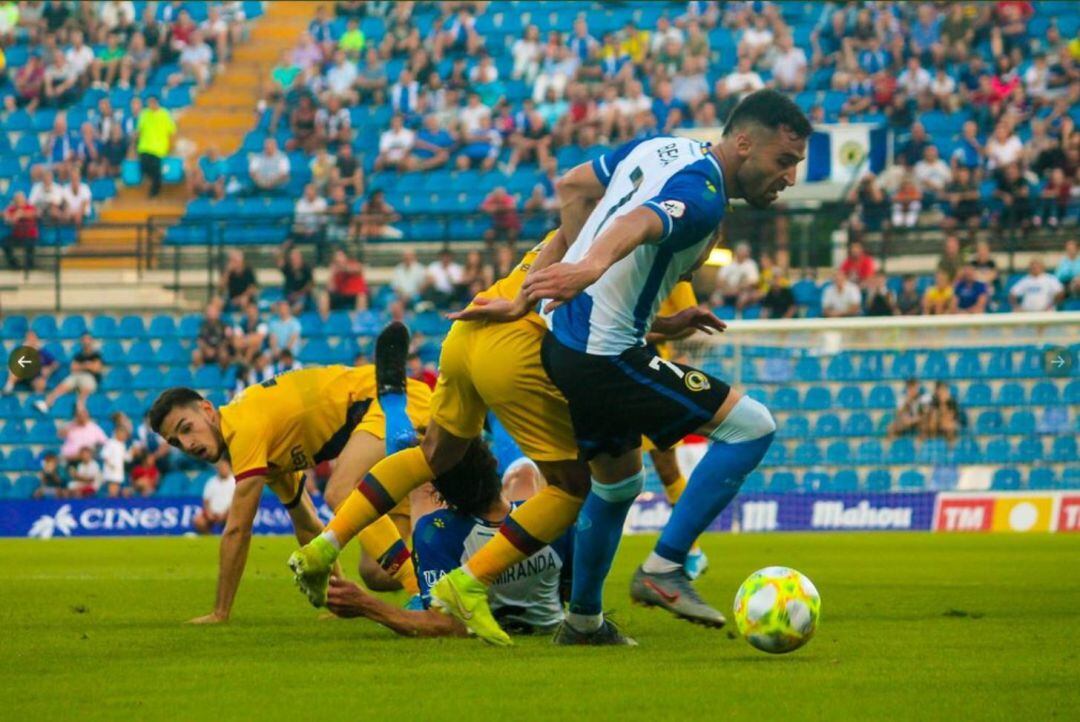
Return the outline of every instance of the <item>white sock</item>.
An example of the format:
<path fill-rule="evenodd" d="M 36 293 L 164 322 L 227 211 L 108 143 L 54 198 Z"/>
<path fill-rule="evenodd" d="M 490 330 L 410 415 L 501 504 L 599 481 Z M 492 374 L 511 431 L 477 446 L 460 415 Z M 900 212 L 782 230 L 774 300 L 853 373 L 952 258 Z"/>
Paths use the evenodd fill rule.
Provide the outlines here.
<path fill-rule="evenodd" d="M 660 556 L 654 551 L 650 553 L 648 557 L 642 566 L 644 571 L 651 574 L 663 574 L 681 569 L 682 565 Z"/>
<path fill-rule="evenodd" d="M 567 616 L 567 620 L 571 627 L 580 632 L 585 633 L 593 632 L 599 629 L 603 623 L 603 614 L 589 615 L 570 612 Z"/>
<path fill-rule="evenodd" d="M 335 534 L 331 529 L 326 529 L 320 536 L 331 544 L 331 545 L 336 551 L 340 552 L 342 547 Z"/>

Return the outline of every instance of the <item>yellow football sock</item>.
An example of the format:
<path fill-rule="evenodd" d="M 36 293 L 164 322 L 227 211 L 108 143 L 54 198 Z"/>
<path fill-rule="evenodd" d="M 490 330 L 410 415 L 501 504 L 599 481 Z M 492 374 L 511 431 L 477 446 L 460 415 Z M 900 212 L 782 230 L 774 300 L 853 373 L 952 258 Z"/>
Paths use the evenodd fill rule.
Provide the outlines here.
<path fill-rule="evenodd" d="M 412 594 L 417 594 L 419 590 L 411 555 L 401 536 L 397 526 L 389 516 L 384 515 L 361 531 L 357 538 L 366 554 L 377 561 L 383 569 L 402 585 L 403 589 Z"/>
<path fill-rule="evenodd" d="M 684 476 L 680 475 L 673 483 L 664 486 L 664 491 L 667 499 L 670 505 L 674 506 L 686 488 L 687 482 Z"/>
<path fill-rule="evenodd" d="M 466 571 L 480 582 L 489 585 L 505 570 L 528 557 L 563 534 L 575 521 L 584 501 L 556 487 L 548 486 L 515 510 L 500 528 L 499 533 L 483 546 L 470 558 L 465 566 Z"/>
<path fill-rule="evenodd" d="M 426 482 L 432 481 L 435 477 L 419 447 L 413 447 L 394 454 L 379 461 L 339 508 L 327 526 L 327 530 L 333 533 L 339 549 L 343 547 L 363 529 L 387 513 L 413 489 Z"/>
<path fill-rule="evenodd" d="M 683 493 L 687 485 L 687 481 L 684 476 L 680 475 L 672 484 L 664 486 L 665 494 L 670 505 L 673 506 L 676 504 Z M 695 551 L 701 549 L 696 539 L 690 550 Z"/>

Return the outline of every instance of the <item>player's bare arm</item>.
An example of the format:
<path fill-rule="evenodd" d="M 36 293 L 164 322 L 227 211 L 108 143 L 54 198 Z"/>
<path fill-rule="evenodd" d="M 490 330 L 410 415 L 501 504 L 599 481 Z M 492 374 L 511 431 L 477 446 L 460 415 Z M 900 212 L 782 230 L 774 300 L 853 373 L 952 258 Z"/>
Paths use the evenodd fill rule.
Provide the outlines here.
<path fill-rule="evenodd" d="M 597 176 L 590 161 L 576 166 L 555 181 L 555 191 L 559 202 L 560 216 L 560 225 L 568 241 L 567 245 L 572 244 L 598 201 L 603 197 L 606 189 Z"/>
<path fill-rule="evenodd" d="M 403 636 L 418 637 L 468 636 L 468 632 L 464 625 L 453 617 L 435 610 L 408 610 L 396 607 L 367 593 L 353 582 L 339 578 L 331 578 L 327 595 L 327 608 L 336 615 L 343 618 L 364 617 L 380 624 Z"/>
<path fill-rule="evenodd" d="M 192 619 L 189 623 L 197 624 L 220 623 L 228 620 L 238 587 L 245 568 L 251 539 L 253 525 L 266 477 L 262 476 L 251 476 L 236 485 L 225 529 L 222 534 L 219 555 L 219 573 L 214 610 L 209 614 Z"/>
<path fill-rule="evenodd" d="M 581 259 L 575 263 L 556 263 L 529 276 L 522 286 L 532 303 L 541 299 L 553 299 L 543 309 L 550 312 L 572 298 L 599 279 L 607 269 L 642 245 L 660 240 L 664 231 L 662 222 L 655 212 L 643 206 L 616 218 Z"/>

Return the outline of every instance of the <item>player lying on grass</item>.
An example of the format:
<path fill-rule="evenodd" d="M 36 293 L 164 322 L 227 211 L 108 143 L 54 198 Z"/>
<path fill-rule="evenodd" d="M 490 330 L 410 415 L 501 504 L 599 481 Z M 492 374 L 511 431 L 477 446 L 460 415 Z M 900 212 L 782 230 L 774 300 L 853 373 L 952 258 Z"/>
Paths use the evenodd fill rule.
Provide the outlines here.
<path fill-rule="evenodd" d="M 607 188 L 562 261 L 529 275 L 522 287 L 529 301 L 541 301 L 549 331 L 540 350 L 545 371 L 568 400 L 576 440 L 592 472 L 592 489 L 581 510 L 575 547 L 573 588 L 569 615 L 560 632 L 587 643 L 604 629 L 602 589 L 620 540 L 626 515 L 645 482 L 640 449 L 642 434 L 664 449 L 691 432 L 711 440 L 652 553 L 634 575 L 630 596 L 638 603 L 665 608 L 681 618 L 716 628 L 726 623 L 722 614 L 699 597 L 683 568 L 694 541 L 733 499 L 747 474 L 761 462 L 774 436 L 776 424 L 765 406 L 698 369 L 662 359 L 645 345 L 645 335 L 665 296 L 708 257 L 730 198 L 743 198 L 756 208 L 766 208 L 796 179 L 796 164 L 804 158 L 811 125 L 797 105 L 781 93 L 764 89 L 745 96 L 731 113 L 719 144 L 712 146 L 684 138 L 660 137 L 630 143 L 597 159 L 592 167 L 598 182 Z"/>
<path fill-rule="evenodd" d="M 356 367 L 335 366 L 292 371 L 245 390 L 219 409 L 192 389 L 178 387 L 164 391 L 153 404 L 150 414 L 151 427 L 172 445 L 192 457 L 208 462 L 229 459 L 237 484 L 220 547 L 219 575 L 214 610 L 191 621 L 199 624 L 227 621 L 245 566 L 255 518 L 263 488 L 268 486 L 288 509 L 298 541 L 306 544 L 324 528 L 304 487 L 304 471 L 325 460 L 336 460 L 327 489 L 328 501 L 336 489 L 339 498 L 352 489 L 372 465 L 390 451 L 415 440 L 413 429 L 427 424 L 431 390 L 420 381 L 405 381 L 404 364 L 408 337 L 404 327 L 399 324 L 388 327 L 378 339 L 375 365 Z M 418 592 L 411 557 L 394 522 L 385 515 L 366 529 L 360 540 L 366 555 L 372 558 L 407 591 Z M 363 576 L 374 586 L 390 586 L 369 572 Z"/>
<path fill-rule="evenodd" d="M 548 378 L 540 362 L 540 344 L 546 330 L 538 314 L 517 306 L 522 283 L 531 269 L 560 258 L 565 250 L 565 237 L 556 230 L 526 256 L 513 272 L 476 297 L 474 305 L 503 320 L 517 314 L 506 324 L 467 319 L 467 313 L 454 323 L 442 346 L 439 381 L 432 399 L 431 421 L 420 446 L 399 452 L 377 463 L 338 511 L 323 533 L 288 559 L 298 585 L 315 607 L 323 605 L 332 567 L 343 546 L 412 490 L 453 467 L 482 432 L 486 413 L 490 409 L 527 457 L 536 462 L 549 485 L 514 511 L 491 540 L 471 556 L 467 564 L 444 577 L 432 590 L 432 604 L 455 615 L 484 640 L 498 645 L 512 642 L 489 612 L 486 589 L 506 570 L 562 536 L 576 518 L 589 486 L 588 468 L 580 462 L 565 399 Z M 724 328 L 716 317 L 695 307 L 669 318 L 657 319 L 653 331 L 675 335 L 690 327 Z"/>
<path fill-rule="evenodd" d="M 340 617 L 366 617 L 404 636 L 467 636 L 467 626 L 457 619 L 431 608 L 430 587 L 493 537 L 513 509 L 536 493 L 540 484 L 538 468 L 525 458 L 511 466 L 500 480 L 495 459 L 482 440 L 473 440 L 460 463 L 434 479 L 433 486 L 445 507 L 418 519 L 413 534 L 413 551 L 424 610 L 402 609 L 366 593 L 358 584 L 336 577 L 330 580 L 326 606 Z M 551 633 L 563 619 L 563 593 L 569 591 L 572 530 L 501 574 L 489 589 L 489 604 L 494 615 L 504 629 L 520 634 Z"/>

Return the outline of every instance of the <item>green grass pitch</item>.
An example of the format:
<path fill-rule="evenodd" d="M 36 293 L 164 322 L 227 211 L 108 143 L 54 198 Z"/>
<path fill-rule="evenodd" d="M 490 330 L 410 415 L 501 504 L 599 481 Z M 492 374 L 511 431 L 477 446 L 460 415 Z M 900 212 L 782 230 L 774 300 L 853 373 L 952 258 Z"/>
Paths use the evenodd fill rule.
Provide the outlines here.
<path fill-rule="evenodd" d="M 700 583 L 704 595 L 727 611 L 738 585 L 753 570 L 771 564 L 791 565 L 809 575 L 822 594 L 822 620 L 815 640 L 794 654 L 776 658 L 757 651 L 727 632 L 698 628 L 629 603 L 626 590 L 631 572 L 650 547 L 650 537 L 626 538 L 607 587 L 606 603 L 641 646 L 635 649 L 561 649 L 540 638 L 523 639 L 511 649 L 488 648 L 475 640 L 406 640 L 364 620 L 321 619 L 292 587 L 284 562 L 294 543 L 285 538 L 256 538 L 232 620 L 226 627 L 191 627 L 179 622 L 211 610 L 218 543 L 213 539 L 0 541 L 0 587 L 3 630 L 0 646 L 0 688 L 5 719 L 332 720 L 344 719 L 509 720 L 868 719 L 1075 719 L 1080 703 L 1080 536 L 849 534 L 709 536 L 704 542 L 714 567 Z"/>

